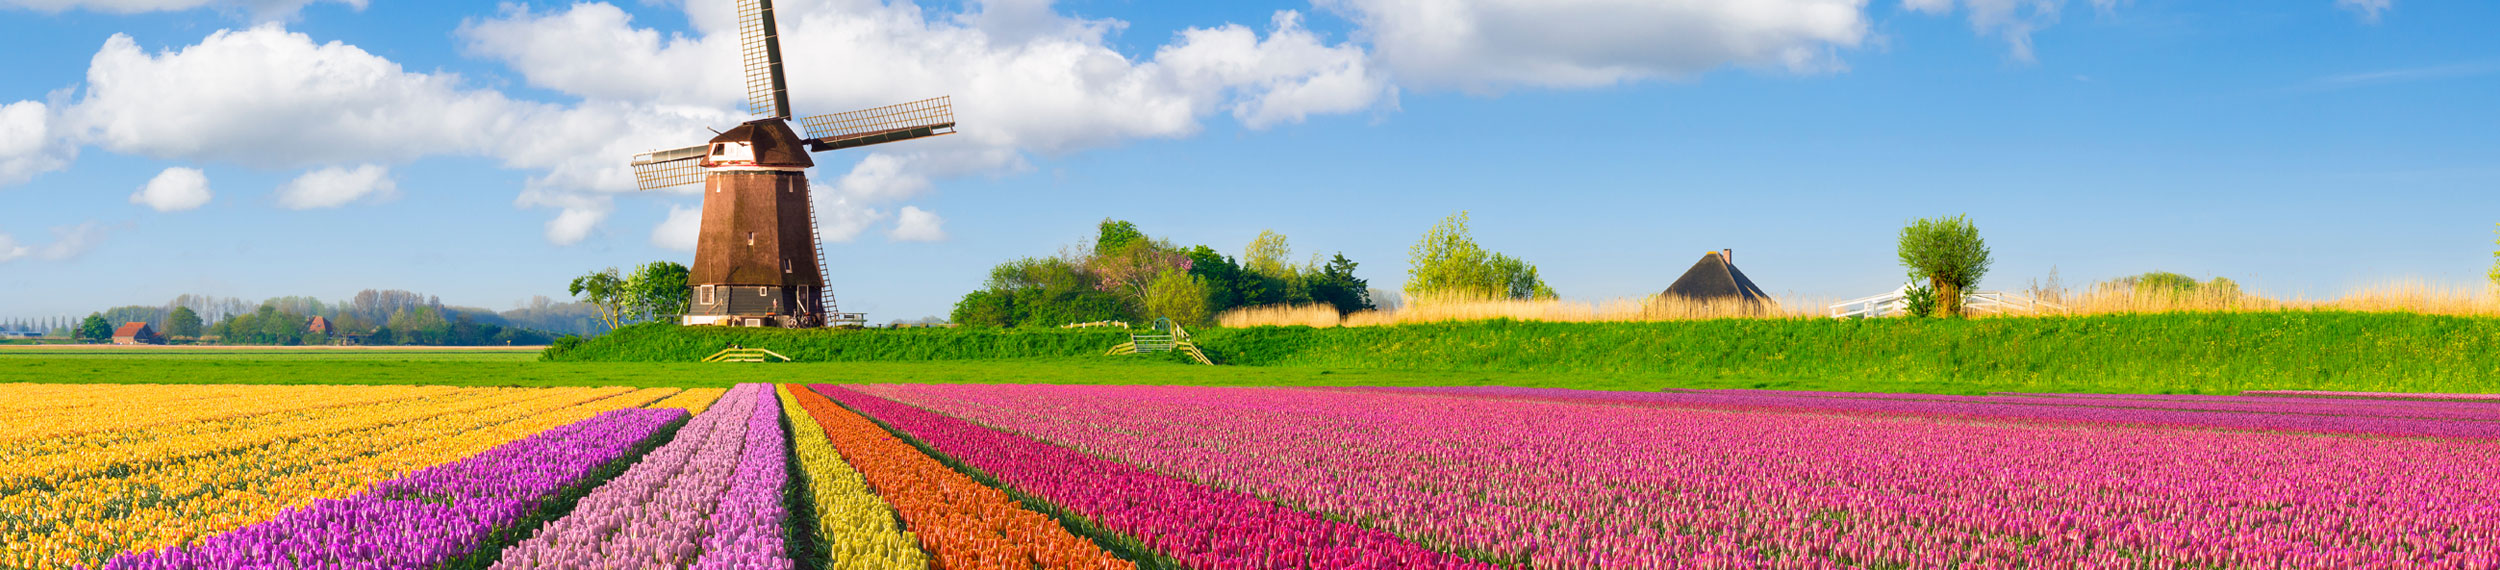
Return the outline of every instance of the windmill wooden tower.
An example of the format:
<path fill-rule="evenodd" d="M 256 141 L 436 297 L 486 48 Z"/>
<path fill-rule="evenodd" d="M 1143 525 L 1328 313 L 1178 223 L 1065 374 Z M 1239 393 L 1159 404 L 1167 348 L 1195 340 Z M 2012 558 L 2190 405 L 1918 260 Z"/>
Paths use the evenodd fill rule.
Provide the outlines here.
<path fill-rule="evenodd" d="M 840 312 L 826 282 L 821 245 L 804 170 L 814 165 L 809 154 L 953 133 L 955 125 L 948 98 L 943 97 L 883 107 L 797 119 L 805 135 L 793 131 L 774 14 L 770 0 L 738 0 L 737 6 L 751 111 L 756 118 L 721 133 L 704 145 L 640 154 L 632 162 L 639 187 L 643 190 L 698 183 L 705 185 L 696 256 L 688 280 L 694 294 L 683 324 L 802 327 L 864 324 L 863 314 Z"/>

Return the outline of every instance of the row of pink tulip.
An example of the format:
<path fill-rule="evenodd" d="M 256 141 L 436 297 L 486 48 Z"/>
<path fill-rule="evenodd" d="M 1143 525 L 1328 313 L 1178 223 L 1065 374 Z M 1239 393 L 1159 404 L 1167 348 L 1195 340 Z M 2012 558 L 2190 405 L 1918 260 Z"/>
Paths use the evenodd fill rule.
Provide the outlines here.
<path fill-rule="evenodd" d="M 732 389 L 678 432 L 673 440 L 647 454 L 624 473 L 582 497 L 570 514 L 538 529 L 532 537 L 505 550 L 493 570 L 523 570 L 731 568 L 765 570 L 792 568 L 781 547 L 781 485 L 786 483 L 785 437 L 780 423 L 778 401 L 767 384 L 744 384 Z"/>
<path fill-rule="evenodd" d="M 2331 436 L 2286 432 L 2187 429 L 2122 422 L 1870 413 L 1799 413 L 1805 401 L 1778 406 L 1664 405 L 1654 402 L 1496 395 L 1470 390 L 1388 392 L 1300 389 L 1113 386 L 877 385 L 863 392 L 1165 474 L 1253 495 L 1400 535 L 1438 550 L 1536 568 L 2188 568 L 2500 568 L 2500 476 L 2500 443 L 2488 440 Z"/>
<path fill-rule="evenodd" d="M 1981 396 L 1965 395 L 1743 390 L 1692 390 L 1683 392 L 1753 398 L 1766 397 L 1786 399 L 1792 397 L 1953 402 L 1987 405 L 1979 412 L 2002 405 L 2161 410 L 2420 419 L 2445 420 L 2500 421 L 2500 404 L 2462 401 L 2423 401 L 2245 396 L 2134 395 L 2120 397 L 2098 394 L 1993 394 Z M 1576 394 L 1615 397 L 1620 394 L 1648 394 L 1604 391 L 1568 391 Z"/>
<path fill-rule="evenodd" d="M 2276 431 L 2413 436 L 2500 438 L 2500 420 L 2437 418 L 2311 413 L 2320 405 L 2292 398 L 2278 404 L 2226 411 L 2215 409 L 2155 409 L 2157 405 L 2122 407 L 1997 400 L 1992 396 L 1895 395 L 1741 390 L 1630 392 L 1484 386 L 1435 388 L 1342 388 L 1348 390 L 1420 393 L 1468 397 L 1735 410 L 1865 414 L 1879 416 L 1909 415 L 2103 424 L 2116 423 Z M 2457 413 L 2471 417 L 2485 417 L 2477 410 Z"/>
<path fill-rule="evenodd" d="M 1218 489 L 1131 466 L 835 386 L 817 385 L 814 389 L 996 479 L 1009 488 L 1038 497 L 1189 568 L 1206 570 L 1365 569 L 1494 569 L 1492 565 L 1433 551 L 1385 532 L 1325 518 L 1272 503 L 1247 493 Z"/>

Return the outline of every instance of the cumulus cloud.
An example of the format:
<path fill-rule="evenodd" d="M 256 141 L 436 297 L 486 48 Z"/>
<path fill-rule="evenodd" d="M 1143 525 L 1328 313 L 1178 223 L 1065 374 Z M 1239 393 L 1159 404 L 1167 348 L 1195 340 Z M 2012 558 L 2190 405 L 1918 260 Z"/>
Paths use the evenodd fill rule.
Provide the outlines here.
<path fill-rule="evenodd" d="M 75 156 L 76 148 L 55 125 L 56 119 L 52 106 L 36 101 L 20 101 L 0 106 L 0 187 L 26 182 L 39 174 L 65 168 Z"/>
<path fill-rule="evenodd" d="M 332 167 L 306 172 L 280 188 L 277 195 L 279 205 L 291 209 L 314 209 L 339 207 L 369 197 L 378 200 L 387 199 L 395 195 L 395 181 L 389 177 L 388 169 L 382 165 L 367 164 L 352 168 Z"/>
<path fill-rule="evenodd" d="M 913 206 L 904 206 L 899 210 L 895 227 L 888 233 L 888 237 L 896 241 L 908 241 L 931 242 L 944 241 L 948 235 L 942 230 L 943 219 L 936 214 Z"/>
<path fill-rule="evenodd" d="M 49 13 L 76 10 L 121 14 L 191 10 L 207 8 L 241 14 L 262 21 L 293 19 L 303 7 L 319 0 L 0 0 L 0 6 L 27 9 Z M 326 0 L 347 5 L 360 11 L 367 7 L 369 0 Z"/>
<path fill-rule="evenodd" d="M 818 197 L 829 241 L 846 241 L 893 216 L 887 206 L 929 190 L 936 178 L 1028 169 L 1025 152 L 1064 153 L 1140 139 L 1194 135 L 1206 116 L 1225 112 L 1254 129 L 1301 121 L 1318 114 L 1353 112 L 1393 103 L 1396 91 L 1355 45 L 1327 43 L 1301 25 L 1298 13 L 1279 13 L 1265 34 L 1234 25 L 1184 31 L 1149 58 L 1132 58 L 1112 48 L 1107 35 L 1122 23 L 1062 16 L 1045 1 L 983 2 L 960 14 L 928 14 L 912 3 L 796 1 L 777 4 L 793 106 L 800 117 L 952 94 L 963 134 L 868 151 L 844 173 L 823 175 L 836 192 Z M 735 25 L 727 3 L 687 3 L 691 33 L 667 35 L 634 26 L 629 15 L 607 3 L 582 3 L 557 12 L 510 7 L 494 18 L 470 22 L 459 31 L 470 54 L 502 61 L 531 84 L 591 100 L 646 109 L 741 109 L 745 101 Z M 566 156 L 597 156 L 605 161 L 569 174 L 560 166 L 532 186 L 543 195 L 523 201 L 544 206 L 563 193 L 605 193 L 631 188 L 622 160 L 634 152 L 701 143 L 705 125 L 724 128 L 746 116 L 732 111 L 699 118 L 700 112 L 632 130 L 645 136 L 630 149 L 565 147 Z M 594 114 L 581 131 L 615 127 L 619 122 Z M 555 140 L 615 141 L 617 136 L 563 136 Z"/>
<path fill-rule="evenodd" d="M 2355 12 L 2366 22 L 2375 23 L 2379 21 L 2382 13 L 2391 8 L 2394 0 L 2335 0 L 2336 7 Z"/>
<path fill-rule="evenodd" d="M 874 225 L 889 218 L 893 215 L 822 185 L 813 185 L 811 195 L 813 206 L 819 215 L 818 220 L 820 237 L 823 241 L 833 243 L 846 243 L 854 241 L 858 236 Z"/>
<path fill-rule="evenodd" d="M 91 61 L 84 98 L 65 114 L 93 142 L 113 151 L 154 157 L 221 161 L 270 169 L 350 162 L 401 161 L 432 154 L 481 154 L 494 147 L 519 122 L 546 111 L 542 106 L 512 101 L 493 91 L 461 89 L 458 76 L 405 72 L 397 63 L 336 41 L 318 45 L 309 37 L 271 24 L 238 31 L 217 31 L 196 45 L 155 54 L 146 53 L 128 35 L 112 35 Z"/>
<path fill-rule="evenodd" d="M 653 245 L 664 248 L 681 251 L 692 251 L 696 249 L 701 221 L 701 207 L 684 207 L 671 205 L 666 218 L 654 228 L 650 238 Z"/>
<path fill-rule="evenodd" d="M 2036 31 L 2057 22 L 2063 0 L 1958 0 L 1959 6 L 1968 13 L 1968 19 L 1974 31 L 1983 35 L 1996 35 L 2008 43 L 2009 58 L 2026 63 L 2036 61 L 2030 36 Z M 1948 14 L 1956 8 L 1957 0 L 1907 0 L 1904 4 L 1905 9 L 1932 14 Z M 2106 9 L 2116 0 L 2095 0 L 2096 4 Z"/>
<path fill-rule="evenodd" d="M 204 171 L 193 168 L 171 167 L 161 172 L 130 197 L 132 203 L 145 205 L 161 212 L 190 210 L 206 204 L 212 197 Z"/>
<path fill-rule="evenodd" d="M 1376 54 L 1402 85 L 1490 92 L 1514 86 L 1591 87 L 1651 78 L 1681 78 L 1732 65 L 1810 73 L 1841 68 L 1834 50 L 1860 46 L 1870 33 L 1863 0 L 1316 0 L 1322 8 L 1346 15 L 1361 26 L 1358 36 L 1371 42 Z"/>
<path fill-rule="evenodd" d="M 0 232 L 0 263 L 29 258 L 58 261 L 73 259 L 81 256 L 101 240 L 106 232 L 102 224 L 90 221 L 74 226 L 53 227 L 54 241 L 50 244 L 38 246 L 17 241 L 13 236 Z"/>

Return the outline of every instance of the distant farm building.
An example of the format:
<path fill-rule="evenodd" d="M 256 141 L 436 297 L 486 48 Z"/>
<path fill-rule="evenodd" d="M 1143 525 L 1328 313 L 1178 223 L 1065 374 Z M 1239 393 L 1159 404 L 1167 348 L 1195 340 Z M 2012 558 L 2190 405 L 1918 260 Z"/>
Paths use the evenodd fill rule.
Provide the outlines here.
<path fill-rule="evenodd" d="M 1767 294 L 1732 264 L 1732 249 L 1709 252 L 1660 295 L 1667 297 L 1702 302 L 1735 301 L 1764 302 L 1772 301 Z"/>
<path fill-rule="evenodd" d="M 307 327 L 307 333 L 317 333 L 325 335 L 332 335 L 334 332 L 330 323 L 324 316 L 314 316 L 310 318 Z"/>
<path fill-rule="evenodd" d="M 115 332 L 113 339 L 113 344 L 122 345 L 161 344 L 163 340 L 158 334 L 147 322 L 129 322 L 119 327 Z"/>

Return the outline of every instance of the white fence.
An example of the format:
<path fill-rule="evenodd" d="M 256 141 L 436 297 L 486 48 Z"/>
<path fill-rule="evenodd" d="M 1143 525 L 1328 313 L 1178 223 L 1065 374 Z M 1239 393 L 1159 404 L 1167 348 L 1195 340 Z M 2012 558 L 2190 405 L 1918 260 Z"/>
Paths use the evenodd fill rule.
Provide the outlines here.
<path fill-rule="evenodd" d="M 1972 291 L 1963 296 L 1965 309 L 1980 314 L 2026 314 L 2062 313 L 2067 309 L 2063 306 L 2004 291 Z M 1905 314 L 1907 310 L 1906 294 L 1909 286 L 1905 285 L 1888 293 L 1836 303 L 1827 307 L 1831 318 L 1869 318 Z"/>

